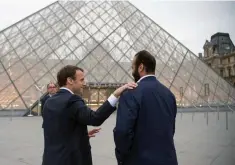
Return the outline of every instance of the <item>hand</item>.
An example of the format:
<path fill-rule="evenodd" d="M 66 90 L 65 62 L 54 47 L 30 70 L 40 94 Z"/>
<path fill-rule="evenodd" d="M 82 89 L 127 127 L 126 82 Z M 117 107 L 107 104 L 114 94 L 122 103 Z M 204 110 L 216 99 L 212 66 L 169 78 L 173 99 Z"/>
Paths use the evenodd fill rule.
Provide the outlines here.
<path fill-rule="evenodd" d="M 99 132 L 101 129 L 102 128 L 94 128 L 96 129 L 92 129 L 92 130 L 88 132 L 88 136 L 91 137 L 95 137 L 95 134 Z"/>
<path fill-rule="evenodd" d="M 133 89 L 137 87 L 137 83 L 131 82 L 129 83 L 128 83 L 120 87 L 113 92 L 115 93 L 113 93 L 115 97 L 119 97 L 121 94 L 123 92 L 127 89 Z"/>

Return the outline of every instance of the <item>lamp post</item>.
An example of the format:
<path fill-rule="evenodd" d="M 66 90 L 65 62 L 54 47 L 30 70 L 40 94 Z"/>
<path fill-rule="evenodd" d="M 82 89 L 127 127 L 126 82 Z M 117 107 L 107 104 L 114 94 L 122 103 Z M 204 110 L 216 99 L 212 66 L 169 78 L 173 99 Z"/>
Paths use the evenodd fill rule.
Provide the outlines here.
<path fill-rule="evenodd" d="M 33 116 L 32 113 L 32 108 L 30 108 L 30 112 L 28 116 L 28 117 L 32 117 Z"/>
<path fill-rule="evenodd" d="M 45 86 L 46 85 L 38 86 L 36 84 L 34 85 L 38 92 L 38 104 L 37 108 L 38 116 L 39 116 L 40 109 L 39 109 L 41 105 L 40 102 L 40 98 L 43 90 Z"/>
<path fill-rule="evenodd" d="M 13 113 L 13 108 L 12 103 L 10 104 L 11 110 L 11 116 L 10 121 L 12 121 Z"/>

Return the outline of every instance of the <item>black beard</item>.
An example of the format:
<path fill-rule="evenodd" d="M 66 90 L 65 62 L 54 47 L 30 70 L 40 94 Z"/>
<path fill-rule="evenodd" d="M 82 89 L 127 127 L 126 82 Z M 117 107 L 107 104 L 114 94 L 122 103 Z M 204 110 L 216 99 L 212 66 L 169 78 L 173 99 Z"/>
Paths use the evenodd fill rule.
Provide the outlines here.
<path fill-rule="evenodd" d="M 140 78 L 140 76 L 137 70 L 135 70 L 133 74 L 132 72 L 132 76 L 134 77 L 135 82 L 137 82 Z"/>

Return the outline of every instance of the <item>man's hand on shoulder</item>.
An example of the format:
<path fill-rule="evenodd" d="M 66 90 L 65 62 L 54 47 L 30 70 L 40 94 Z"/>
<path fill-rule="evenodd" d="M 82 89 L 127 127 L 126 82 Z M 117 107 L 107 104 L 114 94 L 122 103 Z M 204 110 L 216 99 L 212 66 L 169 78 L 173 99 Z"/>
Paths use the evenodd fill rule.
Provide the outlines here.
<path fill-rule="evenodd" d="M 137 83 L 131 82 L 129 83 L 128 83 L 120 87 L 114 91 L 113 95 L 118 98 L 126 89 L 133 89 L 137 87 Z"/>

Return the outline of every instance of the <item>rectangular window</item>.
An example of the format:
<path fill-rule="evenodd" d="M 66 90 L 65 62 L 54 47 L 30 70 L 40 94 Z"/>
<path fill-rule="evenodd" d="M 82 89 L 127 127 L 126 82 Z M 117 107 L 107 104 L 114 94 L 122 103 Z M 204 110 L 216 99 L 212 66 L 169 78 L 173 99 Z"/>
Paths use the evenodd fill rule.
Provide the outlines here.
<path fill-rule="evenodd" d="M 207 83 L 208 84 L 204 84 L 205 92 L 205 96 L 209 96 L 209 84 Z"/>
<path fill-rule="evenodd" d="M 183 97 L 183 87 L 180 87 L 180 97 Z"/>
<path fill-rule="evenodd" d="M 228 63 L 230 63 L 230 57 L 228 57 Z"/>
<path fill-rule="evenodd" d="M 220 75 L 223 76 L 223 69 L 220 69 Z"/>
<path fill-rule="evenodd" d="M 231 68 L 228 68 L 228 77 L 232 76 L 231 75 Z"/>
<path fill-rule="evenodd" d="M 222 66 L 223 62 L 223 59 L 220 59 L 220 63 Z"/>

